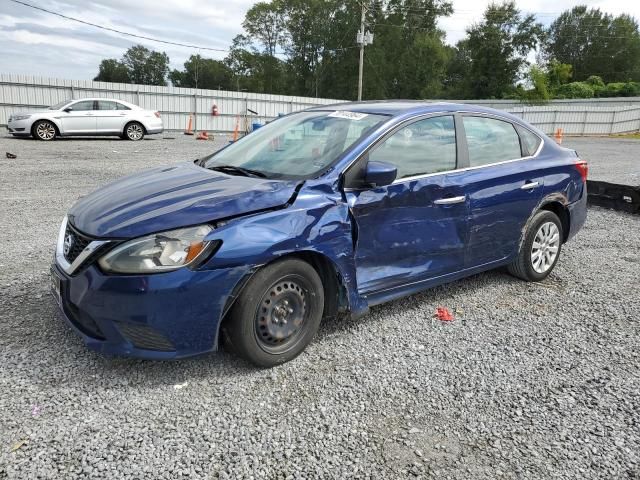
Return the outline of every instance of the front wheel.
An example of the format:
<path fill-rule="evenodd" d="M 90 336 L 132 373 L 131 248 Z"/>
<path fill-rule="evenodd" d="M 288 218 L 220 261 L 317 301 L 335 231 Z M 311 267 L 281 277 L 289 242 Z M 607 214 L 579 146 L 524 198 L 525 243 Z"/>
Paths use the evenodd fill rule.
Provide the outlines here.
<path fill-rule="evenodd" d="M 127 124 L 124 131 L 124 137 L 132 141 L 136 141 L 144 139 L 145 132 L 144 127 L 140 123 L 136 122 L 132 122 Z"/>
<path fill-rule="evenodd" d="M 287 259 L 270 265 L 257 272 L 249 281 L 236 301 L 223 328 L 226 341 L 234 352 L 260 367 L 272 367 L 291 360 L 300 354 L 312 340 L 319 326 L 323 314 L 324 302 L 324 291 L 320 277 L 312 266 L 300 259 Z"/>
<path fill-rule="evenodd" d="M 50 141 L 55 139 L 56 135 L 56 129 L 53 123 L 49 121 L 45 120 L 41 120 L 36 123 L 33 128 L 33 134 L 36 139 L 43 141 Z"/>
<path fill-rule="evenodd" d="M 541 281 L 549 275 L 555 266 L 559 258 L 561 250 L 563 235 L 562 225 L 557 215 L 551 211 L 542 210 L 535 214 L 526 230 L 524 240 L 521 245 L 518 256 L 509 267 L 510 273 L 526 281 Z"/>

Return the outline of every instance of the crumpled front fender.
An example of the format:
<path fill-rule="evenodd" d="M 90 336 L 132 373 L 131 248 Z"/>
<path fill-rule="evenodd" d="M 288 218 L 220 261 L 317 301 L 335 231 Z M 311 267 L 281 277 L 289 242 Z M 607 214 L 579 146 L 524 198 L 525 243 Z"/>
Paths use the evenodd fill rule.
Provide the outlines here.
<path fill-rule="evenodd" d="M 340 277 L 347 291 L 348 307 L 355 316 L 365 313 L 367 309 L 366 300 L 358 295 L 354 258 L 354 247 L 352 237 L 352 227 L 348 206 L 339 193 L 328 192 L 324 188 L 302 188 L 292 206 L 232 220 L 213 231 L 206 239 L 213 240 L 222 240 L 222 245 L 213 257 L 201 268 L 228 268 L 243 265 L 261 266 L 291 253 L 312 252 L 322 255 L 332 263 Z"/>

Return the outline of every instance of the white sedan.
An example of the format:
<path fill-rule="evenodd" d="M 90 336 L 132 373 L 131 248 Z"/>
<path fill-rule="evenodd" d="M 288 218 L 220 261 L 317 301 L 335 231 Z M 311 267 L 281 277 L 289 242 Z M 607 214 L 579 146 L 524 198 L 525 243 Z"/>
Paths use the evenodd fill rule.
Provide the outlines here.
<path fill-rule="evenodd" d="M 15 113 L 9 117 L 7 126 L 10 133 L 15 136 L 32 136 L 37 139 L 45 141 L 52 140 L 59 136 L 108 136 L 115 135 L 134 141 L 141 140 L 147 134 L 161 133 L 163 129 L 163 122 L 159 112 L 148 110 L 121 100 L 94 98 L 63 101 L 46 109 L 31 112 Z"/>

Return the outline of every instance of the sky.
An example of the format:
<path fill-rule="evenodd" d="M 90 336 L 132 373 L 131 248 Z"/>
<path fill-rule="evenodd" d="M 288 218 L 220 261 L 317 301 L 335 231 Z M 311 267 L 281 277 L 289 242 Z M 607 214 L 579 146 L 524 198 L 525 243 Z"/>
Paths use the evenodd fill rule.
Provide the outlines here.
<path fill-rule="evenodd" d="M 131 38 L 71 21 L 6 0 L 0 0 L 0 43 L 4 46 L 0 51 L 0 72 L 72 79 L 92 79 L 97 73 L 100 60 L 107 58 L 120 58 L 127 48 L 140 43 L 151 49 L 164 51 L 169 55 L 172 68 L 181 68 L 185 60 L 193 53 L 199 53 L 203 56 L 220 59 L 226 56 L 224 52 L 201 51 Z M 24 0 L 29 3 L 89 22 L 140 35 L 218 49 L 228 49 L 234 36 L 242 32 L 241 26 L 245 13 L 256 0 L 56 0 L 50 1 Z M 517 6 L 524 12 L 536 14 L 539 21 L 547 25 L 561 12 L 578 4 L 585 4 L 613 14 L 628 13 L 640 20 L 640 0 L 588 0 L 581 2 L 566 0 L 516 0 Z M 481 20 L 483 11 L 491 0 L 453 0 L 454 14 L 440 21 L 440 26 L 446 33 L 447 42 L 453 44 L 463 37 L 467 26 Z"/>

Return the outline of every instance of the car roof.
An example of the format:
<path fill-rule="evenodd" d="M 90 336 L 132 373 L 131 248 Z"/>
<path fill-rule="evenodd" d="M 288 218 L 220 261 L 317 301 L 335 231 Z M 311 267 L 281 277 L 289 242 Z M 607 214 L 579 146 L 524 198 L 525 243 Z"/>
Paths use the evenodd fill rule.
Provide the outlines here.
<path fill-rule="evenodd" d="M 131 103 L 121 99 L 115 98 L 92 97 L 86 97 L 88 98 L 80 98 L 70 99 L 69 102 L 88 101 L 115 101 L 124 104 L 128 106 L 132 106 L 137 107 L 137 105 Z"/>
<path fill-rule="evenodd" d="M 401 100 L 390 100 L 388 101 L 377 101 L 349 102 L 317 106 L 310 109 L 318 111 L 325 110 L 342 110 L 362 113 L 375 114 L 381 114 L 393 116 L 397 116 L 410 113 L 417 114 L 423 114 L 443 112 L 459 112 L 480 113 L 496 115 L 521 122 L 522 120 L 504 111 L 494 109 L 470 104 L 466 104 L 446 102 L 436 102 Z"/>

